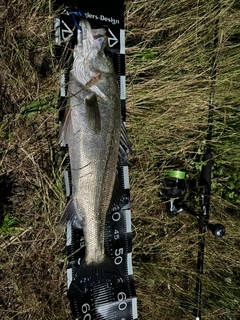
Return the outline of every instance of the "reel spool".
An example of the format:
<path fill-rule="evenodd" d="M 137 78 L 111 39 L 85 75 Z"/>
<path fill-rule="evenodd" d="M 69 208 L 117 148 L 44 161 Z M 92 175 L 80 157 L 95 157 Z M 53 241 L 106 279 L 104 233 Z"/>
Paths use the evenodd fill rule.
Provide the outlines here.
<path fill-rule="evenodd" d="M 167 172 L 166 175 L 163 180 L 160 184 L 161 187 L 160 194 L 162 196 L 166 199 L 170 201 L 167 202 L 167 213 L 170 218 L 174 217 L 175 216 L 180 213 L 183 209 L 181 206 L 182 200 L 186 194 L 187 186 L 185 179 L 186 175 L 185 171 L 181 169 L 172 169 Z"/>

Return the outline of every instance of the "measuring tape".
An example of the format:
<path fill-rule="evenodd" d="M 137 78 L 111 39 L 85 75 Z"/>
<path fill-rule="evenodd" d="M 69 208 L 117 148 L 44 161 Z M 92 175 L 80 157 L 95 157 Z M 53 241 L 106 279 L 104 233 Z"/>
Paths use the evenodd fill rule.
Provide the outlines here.
<path fill-rule="evenodd" d="M 118 162 L 117 173 L 121 186 L 123 190 L 123 194 L 119 202 L 113 209 L 108 211 L 106 215 L 105 230 L 105 248 L 107 255 L 114 263 L 118 270 L 124 282 L 120 285 L 116 285 L 102 282 L 94 284 L 90 290 L 84 294 L 78 290 L 76 286 L 72 284 L 77 271 L 85 254 L 85 242 L 83 230 L 75 228 L 69 220 L 66 229 L 67 277 L 68 292 L 72 313 L 76 319 L 93 320 L 137 320 L 137 301 L 133 279 L 131 219 L 129 188 L 128 161 L 125 156 Z M 72 52 L 77 40 L 77 31 L 78 27 L 76 24 L 79 20 L 81 15 L 85 16 L 93 27 L 102 28 L 106 28 L 109 43 L 109 47 L 111 51 L 113 63 L 118 80 L 122 112 L 122 119 L 125 124 L 126 118 L 126 96 L 125 73 L 125 48 L 124 21 L 123 17 L 124 9 L 123 0 L 117 0 L 113 1 L 106 0 L 99 2 L 88 0 L 87 2 L 76 5 L 75 1 L 71 8 L 66 8 L 55 20 L 54 26 L 55 34 L 56 54 L 63 71 L 60 78 L 59 110 L 59 116 L 61 121 L 62 113 L 61 109 L 67 104 L 68 76 L 72 66 Z M 67 199 L 71 194 L 71 175 L 69 158 L 66 156 L 64 178 Z M 67 146 L 62 143 L 61 147 L 65 156 L 67 153 Z M 61 6 L 63 2 L 57 1 L 57 5 Z"/>

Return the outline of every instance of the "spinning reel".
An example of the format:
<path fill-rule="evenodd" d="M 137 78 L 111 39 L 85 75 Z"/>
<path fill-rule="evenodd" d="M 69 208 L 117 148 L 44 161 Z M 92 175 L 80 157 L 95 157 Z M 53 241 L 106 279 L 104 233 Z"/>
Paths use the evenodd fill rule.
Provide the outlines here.
<path fill-rule="evenodd" d="M 184 211 L 194 216 L 202 226 L 206 230 L 210 230 L 215 237 L 220 238 L 225 234 L 225 227 L 221 224 L 213 224 L 209 223 L 209 215 L 206 211 L 206 206 L 209 201 L 210 193 L 210 189 L 207 182 L 203 180 L 203 184 L 200 189 L 199 195 L 201 208 L 199 212 L 196 212 L 185 203 L 184 199 L 187 193 L 189 187 L 188 183 L 186 179 L 186 172 L 181 169 L 174 168 L 169 170 L 164 177 L 162 182 L 160 184 L 160 194 L 164 199 L 168 200 L 166 204 L 166 208 L 167 214 L 170 218 L 177 216 L 180 212 Z"/>

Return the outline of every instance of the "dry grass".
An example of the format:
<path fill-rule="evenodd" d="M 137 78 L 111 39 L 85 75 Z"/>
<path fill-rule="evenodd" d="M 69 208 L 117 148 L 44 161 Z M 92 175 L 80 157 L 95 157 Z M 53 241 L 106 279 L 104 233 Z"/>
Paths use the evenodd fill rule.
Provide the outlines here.
<path fill-rule="evenodd" d="M 206 135 L 209 97 L 210 91 L 210 75 L 214 48 L 213 44 L 216 21 L 219 17 L 218 69 L 215 98 L 216 106 L 213 143 L 215 166 L 213 173 L 213 191 L 211 211 L 212 222 L 222 222 L 227 227 L 227 234 L 223 240 L 215 240 L 210 233 L 206 235 L 205 272 L 203 278 L 203 319 L 238 319 L 240 289 L 237 278 L 240 259 L 239 244 L 239 235 L 236 229 L 239 221 L 238 204 L 231 205 L 227 195 L 230 176 L 239 169 L 239 146 L 234 142 L 239 133 L 239 126 L 233 124 L 239 120 L 239 102 L 237 96 L 239 88 L 239 43 L 234 42 L 235 37 L 239 37 L 239 5 L 233 1 L 221 1 L 221 11 L 216 14 L 216 1 L 195 1 L 151 2 L 151 7 L 146 1 L 128 2 L 127 19 L 127 33 L 128 125 L 136 156 L 130 167 L 132 209 L 135 234 L 134 239 L 134 266 L 139 304 L 139 319 L 193 319 L 196 260 L 198 233 L 195 220 L 183 213 L 172 221 L 167 218 L 164 205 L 158 196 L 159 182 L 166 167 L 173 163 L 185 167 L 191 177 L 197 175 L 198 169 L 197 158 L 203 152 Z"/>
<path fill-rule="evenodd" d="M 65 244 L 63 232 L 58 226 L 59 216 L 64 204 L 64 192 L 61 181 L 62 170 L 61 165 L 62 157 L 57 143 L 58 125 L 57 127 L 58 116 L 56 108 L 59 81 L 57 67 L 53 56 L 51 35 L 53 14 L 48 1 L 10 1 L 2 6 L 1 16 L 5 27 L 2 33 L 0 46 L 1 80 L 1 122 L 0 126 L 1 156 L 0 162 L 1 172 L 1 186 L 5 188 L 11 186 L 10 190 L 12 205 L 2 204 L 1 209 L 1 221 L 4 214 L 16 218 L 20 221 L 12 233 L 0 235 L 1 277 L 0 294 L 0 319 L 66 319 L 70 317 L 70 313 L 66 296 L 65 265 L 64 248 Z M 7 177 L 11 182 L 5 181 Z"/>

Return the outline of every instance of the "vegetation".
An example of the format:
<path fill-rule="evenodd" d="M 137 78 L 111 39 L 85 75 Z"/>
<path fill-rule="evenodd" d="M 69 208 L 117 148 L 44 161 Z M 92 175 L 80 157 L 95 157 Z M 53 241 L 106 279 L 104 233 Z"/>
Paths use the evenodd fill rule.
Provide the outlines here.
<path fill-rule="evenodd" d="M 203 285 L 203 319 L 236 320 L 240 318 L 240 284 L 239 279 L 240 255 L 239 208 L 240 204 L 239 159 L 240 108 L 239 103 L 240 50 L 239 46 L 240 28 L 239 24 L 240 6 L 238 0 L 175 0 L 171 2 L 163 0 L 126 0 L 126 12 L 127 128 L 135 153 L 130 160 L 131 204 L 133 228 L 133 257 L 135 281 L 137 290 L 139 318 L 156 320 L 193 319 L 198 233 L 197 224 L 194 218 L 184 213 L 171 220 L 166 215 L 165 203 L 159 196 L 159 183 L 166 169 L 173 164 L 185 166 L 189 179 L 198 177 L 200 165 L 199 160 L 205 145 L 210 87 L 210 75 L 214 48 L 213 44 L 216 22 L 219 18 L 219 35 L 217 79 L 215 89 L 215 103 L 213 147 L 214 163 L 211 205 L 211 222 L 221 222 L 226 226 L 227 234 L 220 241 L 207 232 Z M 64 203 L 62 155 L 58 145 L 58 113 L 56 108 L 59 85 L 59 68 L 54 56 L 52 35 L 54 12 L 48 0 L 2 1 L 0 3 L 0 28 L 1 32 L 0 49 L 0 103 L 0 188 L 1 194 L 0 223 L 0 318 L 25 320 L 32 318 L 40 320 L 71 319 L 70 309 L 66 295 L 64 232 L 57 225 Z"/>

